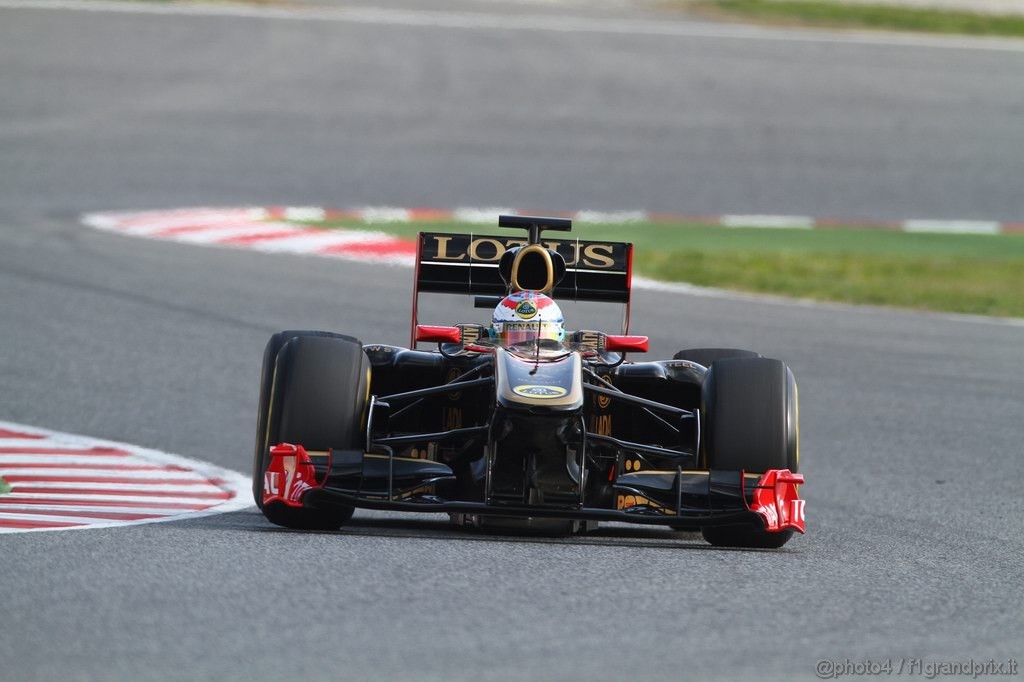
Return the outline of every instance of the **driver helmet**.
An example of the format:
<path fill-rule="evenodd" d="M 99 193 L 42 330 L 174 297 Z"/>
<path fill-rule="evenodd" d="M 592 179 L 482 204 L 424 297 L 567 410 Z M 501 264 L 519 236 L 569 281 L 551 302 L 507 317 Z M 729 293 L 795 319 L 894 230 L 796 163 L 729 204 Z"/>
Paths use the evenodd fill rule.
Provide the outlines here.
<path fill-rule="evenodd" d="M 530 291 L 514 292 L 506 297 L 496 306 L 493 314 L 490 337 L 505 346 L 542 339 L 554 340 L 560 343 L 565 339 L 564 319 L 560 308 L 551 298 L 546 295 Z"/>

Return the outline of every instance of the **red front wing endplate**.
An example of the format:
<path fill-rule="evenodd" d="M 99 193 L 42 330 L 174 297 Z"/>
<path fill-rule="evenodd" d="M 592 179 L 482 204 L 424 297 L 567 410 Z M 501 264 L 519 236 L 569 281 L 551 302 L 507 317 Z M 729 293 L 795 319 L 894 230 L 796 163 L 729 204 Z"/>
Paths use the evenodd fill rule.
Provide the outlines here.
<path fill-rule="evenodd" d="M 284 443 L 270 447 L 271 463 L 264 475 L 263 506 L 273 502 L 281 502 L 291 507 L 303 507 L 302 498 L 305 493 L 312 488 L 319 487 L 312 462 L 303 446 Z"/>
<path fill-rule="evenodd" d="M 754 490 L 754 499 L 749 508 L 760 515 L 764 521 L 768 532 L 779 532 L 790 529 L 805 533 L 804 516 L 804 501 L 799 498 L 797 485 L 805 483 L 803 476 L 786 469 L 770 470 L 763 475 Z"/>

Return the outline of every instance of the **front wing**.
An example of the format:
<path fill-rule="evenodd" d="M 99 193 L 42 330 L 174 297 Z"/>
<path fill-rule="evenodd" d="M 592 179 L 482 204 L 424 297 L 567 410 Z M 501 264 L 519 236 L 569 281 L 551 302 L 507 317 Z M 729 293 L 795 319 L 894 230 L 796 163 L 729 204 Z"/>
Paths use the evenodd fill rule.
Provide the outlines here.
<path fill-rule="evenodd" d="M 615 507 L 553 506 L 477 502 L 445 499 L 432 494 L 434 484 L 451 478 L 451 471 L 444 463 L 354 452 L 326 452 L 327 465 L 316 464 L 301 445 L 281 444 L 271 448 L 271 462 L 264 476 L 263 506 L 279 504 L 299 508 L 350 507 L 408 512 L 475 514 L 491 516 L 607 521 L 670 526 L 677 529 L 697 529 L 710 526 L 750 524 L 772 533 L 793 530 L 804 534 L 804 501 L 799 498 L 797 486 L 805 482 L 802 475 L 784 469 L 769 470 L 763 474 L 747 474 L 741 471 L 701 470 L 647 471 L 621 475 L 614 483 Z"/>

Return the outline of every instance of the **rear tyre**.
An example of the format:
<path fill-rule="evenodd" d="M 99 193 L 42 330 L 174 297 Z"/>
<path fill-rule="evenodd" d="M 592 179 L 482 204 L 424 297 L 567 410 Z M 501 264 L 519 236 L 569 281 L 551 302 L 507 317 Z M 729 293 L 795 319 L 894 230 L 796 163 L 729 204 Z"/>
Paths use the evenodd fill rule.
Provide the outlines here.
<path fill-rule="evenodd" d="M 756 357 L 735 357 L 714 361 L 706 375 L 702 390 L 703 454 L 707 468 L 742 471 L 761 474 L 770 469 L 788 469 L 796 473 L 799 464 L 798 394 L 793 374 L 785 364 L 778 360 Z M 755 548 L 777 548 L 783 546 L 794 532 L 769 533 L 761 528 L 749 525 L 704 527 L 701 532 L 706 541 L 716 546 Z"/>
<path fill-rule="evenodd" d="M 284 342 L 277 354 L 269 387 L 266 413 L 259 418 L 264 425 L 263 448 L 257 452 L 254 487 L 258 499 L 262 492 L 259 487 L 269 462 L 269 446 L 283 442 L 301 444 L 308 450 L 359 450 L 363 449 L 365 412 L 369 383 L 369 361 L 357 340 L 339 335 L 308 334 L 294 337 Z M 336 529 L 351 517 L 353 511 L 351 507 L 311 508 L 293 508 L 279 502 L 262 507 L 264 515 L 273 523 L 290 528 L 313 530 Z"/>
<path fill-rule="evenodd" d="M 726 348 L 696 348 L 682 350 L 676 353 L 672 359 L 692 361 L 709 368 L 714 361 L 722 359 L 740 357 L 749 357 L 758 358 L 763 357 L 759 354 L 749 350 Z"/>

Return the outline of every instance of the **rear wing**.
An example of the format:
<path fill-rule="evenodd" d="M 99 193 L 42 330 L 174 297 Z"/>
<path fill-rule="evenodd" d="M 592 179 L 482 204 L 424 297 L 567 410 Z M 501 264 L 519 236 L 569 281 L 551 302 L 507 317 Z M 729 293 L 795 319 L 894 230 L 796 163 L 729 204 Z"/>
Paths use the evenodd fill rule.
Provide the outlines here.
<path fill-rule="evenodd" d="M 508 249 L 528 244 L 529 240 L 519 235 L 488 235 L 421 232 L 418 239 L 414 289 L 412 330 L 414 347 L 419 293 L 440 293 L 479 296 L 504 296 L 509 292 L 499 273 L 499 261 Z M 550 295 L 557 301 L 590 301 L 623 303 L 626 307 L 623 333 L 627 332 L 631 286 L 633 244 L 620 242 L 590 241 L 570 238 L 544 237 L 539 242 L 545 247 L 559 253 L 565 259 L 566 273 Z"/>

